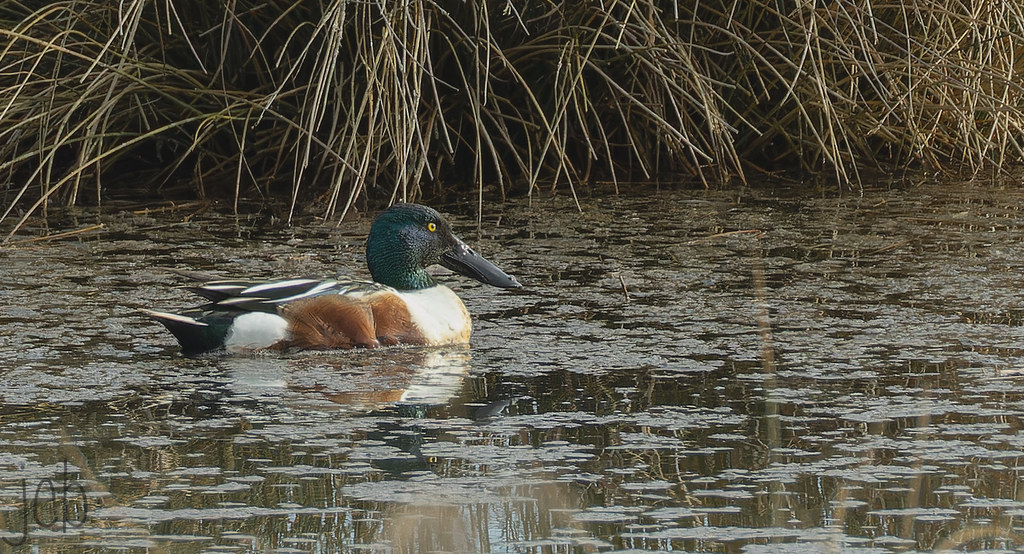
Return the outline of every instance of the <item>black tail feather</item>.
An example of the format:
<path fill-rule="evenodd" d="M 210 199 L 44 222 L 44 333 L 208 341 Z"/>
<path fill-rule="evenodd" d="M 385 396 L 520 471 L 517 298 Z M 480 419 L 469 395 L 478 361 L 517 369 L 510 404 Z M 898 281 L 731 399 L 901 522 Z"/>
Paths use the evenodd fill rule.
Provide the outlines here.
<path fill-rule="evenodd" d="M 143 310 L 148 316 L 164 325 L 175 337 L 178 341 L 184 354 L 191 355 L 217 350 L 223 347 L 233 318 L 217 319 L 201 322 L 188 316 L 159 312 L 148 310 Z"/>

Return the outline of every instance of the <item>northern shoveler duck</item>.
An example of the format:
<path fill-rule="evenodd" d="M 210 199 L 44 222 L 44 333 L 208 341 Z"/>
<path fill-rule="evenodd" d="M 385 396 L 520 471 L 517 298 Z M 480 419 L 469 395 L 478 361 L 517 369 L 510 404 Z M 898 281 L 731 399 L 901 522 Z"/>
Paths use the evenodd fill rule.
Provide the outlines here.
<path fill-rule="evenodd" d="M 517 280 L 472 250 L 452 232 L 448 222 L 435 210 L 418 204 L 396 204 L 376 217 L 366 241 L 366 260 L 373 282 L 350 279 L 293 279 L 267 282 L 236 280 L 211 281 L 188 289 L 210 302 L 178 314 L 144 310 L 148 315 L 161 323 L 175 336 L 186 354 L 196 354 L 223 348 L 232 352 L 262 349 L 320 349 L 409 345 L 438 345 L 468 343 L 471 332 L 471 319 L 463 302 L 452 290 L 436 281 L 424 268 L 437 264 L 490 285 L 505 288 L 521 288 Z"/>

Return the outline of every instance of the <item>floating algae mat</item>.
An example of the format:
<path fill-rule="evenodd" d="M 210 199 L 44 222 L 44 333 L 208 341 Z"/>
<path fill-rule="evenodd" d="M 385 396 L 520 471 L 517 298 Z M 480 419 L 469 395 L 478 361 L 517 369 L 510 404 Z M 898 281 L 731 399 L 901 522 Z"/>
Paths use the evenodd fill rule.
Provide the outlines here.
<path fill-rule="evenodd" d="M 139 314 L 138 308 L 173 308 L 191 301 L 180 277 L 157 268 L 174 267 L 253 277 L 365 274 L 361 247 L 367 223 L 286 228 L 212 213 L 96 216 L 105 231 L 58 241 L 20 243 L 0 250 L 4 279 L 0 317 L 0 537 L 16 550 L 375 552 L 572 552 L 668 550 L 752 552 L 887 551 L 1024 548 L 1019 462 L 1024 454 L 1024 306 L 1019 293 L 1024 267 L 1023 192 L 975 185 L 928 184 L 845 195 L 792 191 L 665 192 L 582 200 L 583 214 L 564 199 L 536 199 L 486 214 L 478 233 L 468 212 L 455 217 L 458 232 L 526 285 L 523 291 L 499 291 L 456 276 L 444 276 L 475 316 L 471 347 L 184 358 L 163 328 Z"/>

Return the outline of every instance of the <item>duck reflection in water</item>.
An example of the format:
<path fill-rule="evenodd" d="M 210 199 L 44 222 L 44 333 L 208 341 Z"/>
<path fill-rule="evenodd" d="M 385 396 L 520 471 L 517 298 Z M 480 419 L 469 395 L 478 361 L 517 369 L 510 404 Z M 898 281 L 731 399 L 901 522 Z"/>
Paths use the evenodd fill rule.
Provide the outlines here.
<path fill-rule="evenodd" d="M 449 403 L 462 392 L 472 353 L 467 345 L 446 348 L 409 348 L 391 349 L 385 353 L 366 351 L 354 355 L 351 351 L 340 357 L 313 353 L 299 357 L 295 355 L 284 357 L 269 356 L 249 359 L 231 358 L 222 360 L 230 369 L 230 387 L 234 396 L 248 397 L 258 401 L 283 402 L 290 408 L 363 412 L 383 409 L 394 406 L 403 407 L 405 412 L 413 408 L 424 409 Z"/>

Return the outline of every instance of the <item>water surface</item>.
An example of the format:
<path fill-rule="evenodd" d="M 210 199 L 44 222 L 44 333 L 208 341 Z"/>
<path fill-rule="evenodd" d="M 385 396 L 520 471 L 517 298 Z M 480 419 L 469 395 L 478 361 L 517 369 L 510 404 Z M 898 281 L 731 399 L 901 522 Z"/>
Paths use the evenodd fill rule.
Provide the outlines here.
<path fill-rule="evenodd" d="M 520 200 L 486 213 L 478 230 L 466 208 L 449 207 L 461 236 L 525 284 L 524 291 L 502 291 L 443 274 L 476 317 L 471 347 L 183 358 L 164 329 L 140 316 L 138 308 L 178 308 L 191 302 L 181 277 L 158 269 L 172 267 L 257 277 L 366 275 L 361 249 L 368 222 L 287 227 L 259 218 L 235 218 L 212 210 L 84 215 L 85 224 L 103 222 L 105 231 L 52 242 L 20 243 L 0 249 L 4 281 L 0 330 L 0 537 L 22 550 L 84 548 L 96 551 L 481 552 L 708 551 L 747 552 L 891 551 L 1024 548 L 1019 519 L 1024 510 L 1018 463 L 1024 453 L 1024 337 L 1019 289 L 1024 253 L 1019 189 L 924 183 L 844 195 L 803 190 L 676 192 L 584 199 L 581 215 L 566 198 Z"/>

